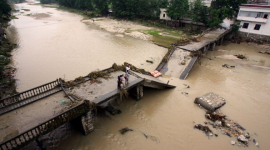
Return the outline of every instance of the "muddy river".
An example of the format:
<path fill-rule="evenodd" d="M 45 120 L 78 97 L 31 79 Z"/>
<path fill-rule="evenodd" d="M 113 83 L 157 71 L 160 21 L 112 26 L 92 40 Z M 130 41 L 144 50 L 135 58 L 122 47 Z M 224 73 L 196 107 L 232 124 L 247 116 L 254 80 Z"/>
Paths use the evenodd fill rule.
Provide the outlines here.
<path fill-rule="evenodd" d="M 203 57 L 201 66 L 197 64 L 190 73 L 186 81 L 181 80 L 177 77 L 171 77 L 165 76 L 164 78 L 177 87 L 171 90 L 163 90 L 145 89 L 143 100 L 135 101 L 131 99 L 125 99 L 118 107 L 123 112 L 110 118 L 100 116 L 96 118 L 95 129 L 91 134 L 85 136 L 75 127 L 71 124 L 65 124 L 54 131 L 41 138 L 49 149 L 71 150 L 104 149 L 182 149 L 186 150 L 207 149 L 214 150 L 241 149 L 237 146 L 232 146 L 229 142 L 237 138 L 223 135 L 217 130 L 212 130 L 220 136 L 209 138 L 199 130 L 192 129 L 195 124 L 207 121 L 204 116 L 205 111 L 193 103 L 195 98 L 210 92 L 214 92 L 227 100 L 226 105 L 221 110 L 230 118 L 242 125 L 259 144 L 260 148 L 256 147 L 252 141 L 247 149 L 260 149 L 265 150 L 270 149 L 270 128 L 270 70 L 266 67 L 270 67 L 270 56 L 258 53 L 259 49 L 242 44 L 225 43 L 221 46 L 217 46 L 215 51 L 209 52 L 207 56 L 212 58 L 212 61 Z M 107 68 L 115 62 L 120 64 L 126 61 L 148 70 L 153 70 L 164 56 L 166 49 L 157 46 L 148 42 L 128 37 L 121 38 L 80 21 L 84 18 L 78 15 L 53 9 L 24 3 L 16 5 L 18 9 L 31 9 L 19 15 L 19 19 L 11 21 L 8 37 L 18 42 L 19 46 L 13 53 L 13 64 L 18 70 L 16 77 L 18 81 L 18 91 L 23 91 L 58 78 L 72 79 L 79 76 L 85 75 L 94 70 Z M 214 57 L 221 55 L 232 55 L 237 53 L 246 54 L 249 60 L 225 60 Z M 123 135 L 119 133 L 120 128 L 128 127 L 134 130 Z M 25 149 L 37 149 L 36 143 L 29 144 Z M 50 14 L 48 15 L 38 15 L 41 17 L 26 16 L 30 13 L 34 14 L 39 13 Z M 235 68 L 222 68 L 223 63 L 235 66 Z M 147 58 L 156 62 L 152 65 L 146 63 Z M 183 84 L 188 84 L 191 88 L 186 88 Z M 187 91 L 188 95 L 180 94 Z M 146 139 L 144 134 L 148 136 Z"/>

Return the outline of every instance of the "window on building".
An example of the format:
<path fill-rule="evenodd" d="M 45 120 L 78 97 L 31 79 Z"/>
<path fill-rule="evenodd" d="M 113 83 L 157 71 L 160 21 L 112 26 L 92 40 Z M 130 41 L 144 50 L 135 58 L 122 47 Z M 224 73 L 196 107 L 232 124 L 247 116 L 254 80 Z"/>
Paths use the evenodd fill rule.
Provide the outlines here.
<path fill-rule="evenodd" d="M 254 28 L 254 30 L 260 30 L 261 25 L 260 24 L 256 24 Z"/>
<path fill-rule="evenodd" d="M 267 19 L 268 18 L 268 14 L 264 14 L 264 17 L 262 18 Z"/>
<path fill-rule="evenodd" d="M 256 17 L 259 18 L 263 18 L 263 12 L 258 12 Z"/>
<path fill-rule="evenodd" d="M 163 18 L 165 18 L 165 16 L 167 15 L 163 14 Z"/>
<path fill-rule="evenodd" d="M 249 23 L 244 23 L 242 27 L 243 28 L 248 29 Z"/>

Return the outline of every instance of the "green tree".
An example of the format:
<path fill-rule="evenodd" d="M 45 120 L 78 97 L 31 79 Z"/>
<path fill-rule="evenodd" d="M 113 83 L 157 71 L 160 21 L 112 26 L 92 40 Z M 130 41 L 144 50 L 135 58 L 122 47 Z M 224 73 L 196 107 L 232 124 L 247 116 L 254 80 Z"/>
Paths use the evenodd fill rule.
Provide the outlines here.
<path fill-rule="evenodd" d="M 177 19 L 177 20 L 181 19 L 186 16 L 187 16 L 187 13 L 189 9 L 188 0 L 171 0 L 167 9 L 167 11 L 166 11 L 169 16 L 173 19 Z"/>
<path fill-rule="evenodd" d="M 104 15 L 108 13 L 108 4 L 109 6 L 108 0 L 93 0 L 93 2 L 95 6 L 99 12 L 100 14 Z"/>
<path fill-rule="evenodd" d="M 122 18 L 134 19 L 135 18 L 143 18 L 148 19 L 157 18 L 157 17 L 159 14 L 159 0 L 111 0 L 112 7 L 115 17 Z"/>
<path fill-rule="evenodd" d="M 167 0 L 158 0 L 158 7 L 161 8 L 167 8 L 169 4 L 169 1 Z"/>
<path fill-rule="evenodd" d="M 238 13 L 240 4 L 245 3 L 248 1 L 246 0 L 213 0 L 211 4 L 211 8 L 209 10 L 210 17 L 209 26 L 211 27 L 220 26 L 220 22 L 221 24 L 225 18 L 233 19 L 232 18 Z"/>
<path fill-rule="evenodd" d="M 6 0 L 1 0 L 0 3 L 0 18 L 2 21 L 4 16 L 5 16 L 9 17 L 10 15 L 11 10 L 11 6 L 8 4 Z"/>
<path fill-rule="evenodd" d="M 201 22 L 202 23 L 206 25 L 208 25 L 208 21 L 209 17 L 208 13 L 208 9 L 204 4 L 202 1 L 203 0 L 195 0 L 194 2 L 190 3 L 190 9 L 188 17 L 192 19 L 192 24 L 195 23 Z"/>
<path fill-rule="evenodd" d="M 47 4 L 56 3 L 56 0 L 40 0 L 40 3 L 43 4 Z"/>

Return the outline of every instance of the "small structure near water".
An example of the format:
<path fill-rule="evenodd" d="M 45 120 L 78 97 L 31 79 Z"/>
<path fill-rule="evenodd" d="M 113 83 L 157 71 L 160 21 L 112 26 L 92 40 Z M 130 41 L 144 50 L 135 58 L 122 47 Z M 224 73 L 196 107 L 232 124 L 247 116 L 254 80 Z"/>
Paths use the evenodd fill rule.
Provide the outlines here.
<path fill-rule="evenodd" d="M 213 112 L 219 108 L 226 104 L 225 99 L 216 94 L 215 94 L 211 92 L 211 93 L 206 94 L 200 97 L 197 97 L 194 102 L 194 103 L 198 104 L 208 110 L 212 112 Z"/>

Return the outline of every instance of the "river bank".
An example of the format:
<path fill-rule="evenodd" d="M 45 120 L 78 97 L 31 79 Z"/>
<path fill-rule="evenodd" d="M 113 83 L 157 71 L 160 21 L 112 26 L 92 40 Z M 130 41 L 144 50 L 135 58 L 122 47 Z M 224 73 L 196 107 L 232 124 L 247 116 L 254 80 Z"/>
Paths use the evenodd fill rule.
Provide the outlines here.
<path fill-rule="evenodd" d="M 2 22 L 0 27 L 1 31 L 0 40 L 0 99 L 4 98 L 6 97 L 17 93 L 16 88 L 16 83 L 14 77 L 16 72 L 16 68 L 14 68 L 11 64 L 11 54 L 12 50 L 18 45 L 12 43 L 6 38 L 5 34 L 6 34 L 2 27 L 3 25 L 7 27 L 8 25 L 9 20 L 7 20 Z"/>

